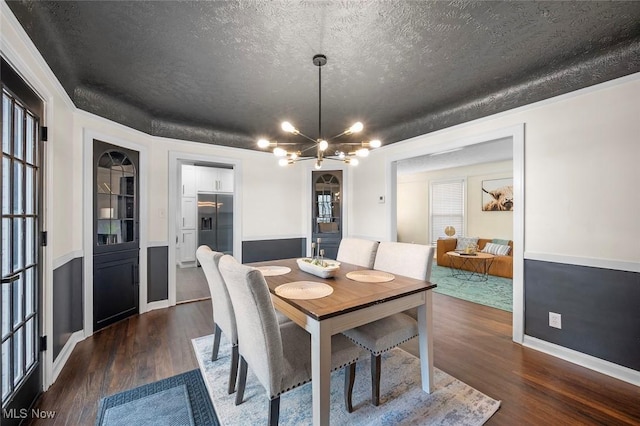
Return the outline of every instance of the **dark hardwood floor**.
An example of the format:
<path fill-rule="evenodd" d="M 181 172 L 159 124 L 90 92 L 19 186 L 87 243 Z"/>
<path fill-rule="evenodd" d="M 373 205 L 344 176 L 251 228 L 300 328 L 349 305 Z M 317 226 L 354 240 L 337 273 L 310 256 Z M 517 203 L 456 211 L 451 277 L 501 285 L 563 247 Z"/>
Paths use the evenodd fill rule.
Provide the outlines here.
<path fill-rule="evenodd" d="M 435 365 L 491 397 L 502 401 L 501 407 L 487 425 L 567 425 L 571 424 L 596 425 L 640 425 L 640 388 L 513 343 L 511 339 L 511 313 L 471 303 L 435 293 L 434 298 L 435 340 Z M 37 407 L 43 410 L 56 410 L 55 420 L 33 420 L 31 425 L 94 425 L 99 399 L 111 394 L 197 368 L 197 364 L 190 339 L 212 333 L 211 301 L 200 301 L 151 312 L 121 322 L 99 332 L 78 344 L 56 382 L 38 401 Z M 412 353 L 416 348 L 415 344 L 405 348 Z"/>

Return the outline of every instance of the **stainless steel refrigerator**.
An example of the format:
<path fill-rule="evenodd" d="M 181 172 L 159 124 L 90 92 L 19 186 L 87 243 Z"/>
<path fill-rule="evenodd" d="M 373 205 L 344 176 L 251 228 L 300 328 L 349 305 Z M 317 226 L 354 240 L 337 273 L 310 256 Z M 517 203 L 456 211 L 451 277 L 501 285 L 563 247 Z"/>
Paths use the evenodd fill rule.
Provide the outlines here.
<path fill-rule="evenodd" d="M 203 194 L 199 193 L 197 198 L 198 212 L 198 246 L 205 244 L 209 246 L 212 250 L 228 254 L 233 254 L 233 195 L 227 194 Z"/>

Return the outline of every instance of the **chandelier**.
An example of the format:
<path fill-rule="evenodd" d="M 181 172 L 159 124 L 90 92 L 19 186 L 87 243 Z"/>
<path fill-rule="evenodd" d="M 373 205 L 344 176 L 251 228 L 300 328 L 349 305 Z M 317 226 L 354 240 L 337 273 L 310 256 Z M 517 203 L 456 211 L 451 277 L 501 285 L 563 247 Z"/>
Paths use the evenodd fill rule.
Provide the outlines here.
<path fill-rule="evenodd" d="M 298 145 L 293 143 L 281 143 L 264 139 L 258 140 L 258 146 L 263 149 L 273 147 L 273 153 L 279 158 L 279 165 L 284 166 L 296 163 L 296 161 L 314 159 L 316 169 L 320 169 L 324 159 L 337 160 L 355 166 L 359 161 L 357 157 L 366 157 L 369 153 L 369 148 L 377 148 L 381 146 L 380 140 L 363 141 L 356 143 L 340 143 L 341 149 L 335 150 L 334 154 L 328 154 L 329 142 L 340 137 L 360 133 L 364 127 L 361 122 L 357 122 L 342 132 L 330 138 L 326 139 L 322 139 L 322 124 L 321 120 L 322 116 L 321 97 L 321 69 L 327 62 L 327 56 L 320 54 L 313 56 L 313 64 L 318 67 L 318 138 L 314 139 L 302 133 L 289 122 L 286 121 L 281 124 L 281 129 L 285 132 L 301 136 L 314 144 L 301 150 L 289 151 L 282 147 L 282 145 Z M 306 152 L 315 149 L 315 155 L 305 155 Z M 344 147 L 348 148 L 345 153 Z"/>

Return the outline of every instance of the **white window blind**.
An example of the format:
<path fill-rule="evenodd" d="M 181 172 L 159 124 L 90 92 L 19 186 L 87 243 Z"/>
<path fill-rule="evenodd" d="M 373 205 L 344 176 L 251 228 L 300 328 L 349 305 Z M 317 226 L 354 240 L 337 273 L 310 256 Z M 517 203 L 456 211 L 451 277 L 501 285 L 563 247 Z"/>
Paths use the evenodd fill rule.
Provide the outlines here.
<path fill-rule="evenodd" d="M 447 226 L 452 226 L 456 229 L 455 237 L 465 236 L 464 229 L 464 199 L 465 179 L 452 180 L 431 182 L 430 225 L 430 238 L 434 246 L 438 238 L 447 237 L 444 231 Z"/>

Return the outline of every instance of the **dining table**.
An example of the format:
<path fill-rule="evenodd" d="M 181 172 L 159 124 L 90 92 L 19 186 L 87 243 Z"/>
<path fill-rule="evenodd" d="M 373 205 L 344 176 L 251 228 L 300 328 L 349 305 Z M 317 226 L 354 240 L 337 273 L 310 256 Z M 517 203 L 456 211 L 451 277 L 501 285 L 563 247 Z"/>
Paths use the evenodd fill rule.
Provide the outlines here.
<path fill-rule="evenodd" d="M 298 265 L 296 258 L 252 263 L 249 265 L 266 270 L 279 270 L 278 274 L 264 273 L 275 308 L 311 334 L 312 390 L 312 413 L 314 425 L 330 425 L 331 336 L 411 308 L 417 308 L 417 318 L 419 329 L 419 350 L 421 369 L 421 384 L 424 392 L 431 393 L 434 385 L 433 354 L 433 330 L 432 289 L 437 286 L 427 281 L 394 274 L 385 282 L 369 282 L 365 280 L 355 280 L 346 276 L 357 277 L 368 268 L 342 262 L 332 277 L 323 278 L 301 270 Z M 309 282 L 326 284 L 332 288 L 332 293 L 323 297 L 309 299 L 284 297 L 277 294 L 276 289 L 283 284 Z"/>

